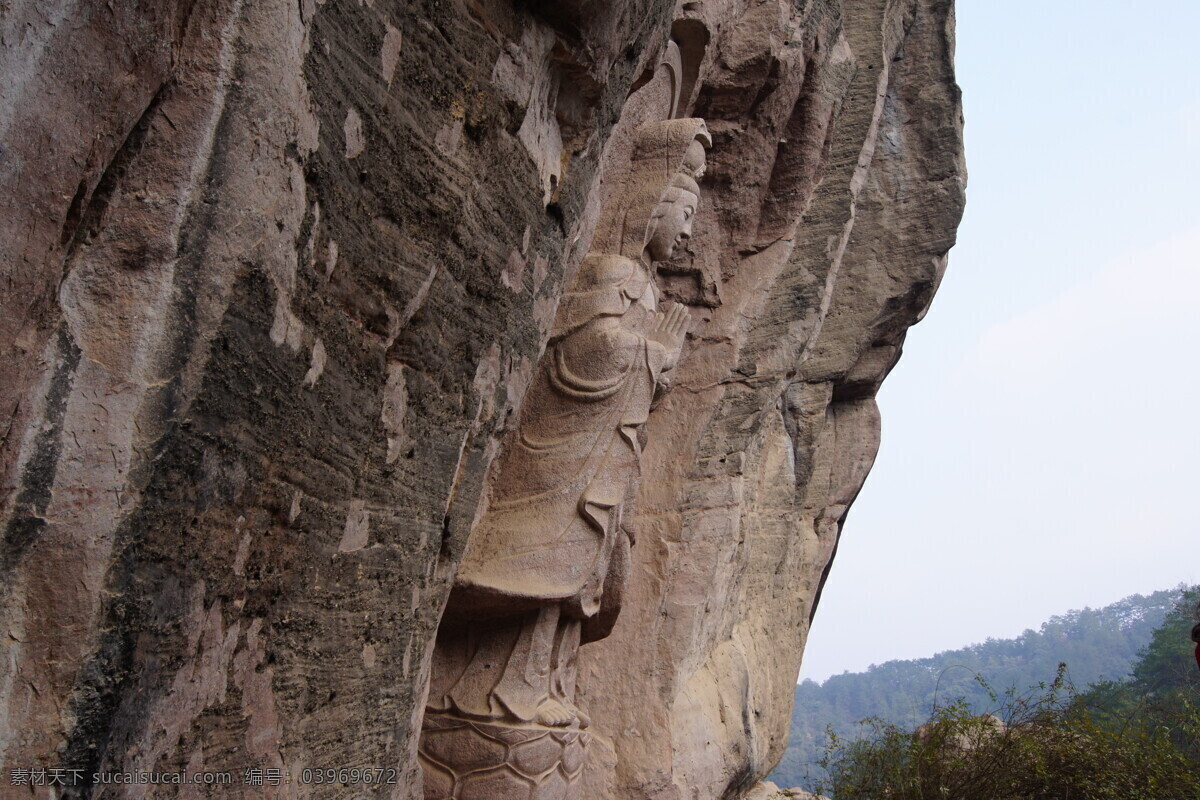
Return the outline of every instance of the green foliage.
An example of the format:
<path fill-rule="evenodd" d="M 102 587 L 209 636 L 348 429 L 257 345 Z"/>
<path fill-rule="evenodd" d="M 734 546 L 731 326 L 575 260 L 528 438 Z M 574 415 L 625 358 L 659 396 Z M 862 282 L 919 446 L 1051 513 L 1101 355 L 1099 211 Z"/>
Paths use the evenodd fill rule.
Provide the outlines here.
<path fill-rule="evenodd" d="M 825 774 L 819 764 L 827 727 L 844 740 L 853 734 L 860 719 L 874 718 L 881 724 L 911 729 L 929 717 L 936 705 L 946 705 L 946 698 L 962 698 L 966 709 L 977 716 L 994 707 L 996 699 L 975 677 L 982 674 L 989 685 L 1010 689 L 1053 681 L 1059 662 L 1068 662 L 1070 678 L 1079 686 L 1107 680 L 1115 687 L 1128 674 L 1140 648 L 1145 647 L 1180 595 L 1182 588 L 1129 597 L 1099 610 L 1085 609 L 1052 618 L 1037 631 L 1027 630 L 1018 638 L 1005 640 L 989 639 L 981 644 L 913 661 L 893 661 L 871 667 L 866 673 L 835 675 L 820 685 L 808 679 L 797 687 L 788 749 L 770 779 L 781 786 L 812 785 Z M 1187 628 L 1180 639 L 1172 633 L 1163 633 L 1163 642 L 1187 642 Z"/>
<path fill-rule="evenodd" d="M 998 716 L 976 714 L 961 700 L 940 708 L 915 733 L 878 720 L 867 721 L 868 735 L 851 742 L 832 735 L 823 763 L 830 777 L 817 789 L 839 800 L 1037 800 L 1053 798 L 1084 800 L 1197 800 L 1200 796 L 1196 775 L 1200 763 L 1181 748 L 1162 727 L 1128 724 L 1117 729 L 1099 722 L 1085 708 L 1065 678 L 1065 663 L 1054 681 L 1023 697 L 1008 692 L 996 709 Z M 1200 733 L 1200 714 L 1190 703 L 1175 717 L 1194 746 Z"/>
<path fill-rule="evenodd" d="M 963 697 L 935 709 L 926 723 L 914 730 L 876 718 L 863 721 L 859 738 L 850 740 L 830 729 L 824 758 L 820 762 L 827 775 L 815 788 L 839 800 L 1068 800 L 1200 800 L 1200 675 L 1195 668 L 1188 634 L 1193 622 L 1191 609 L 1200 597 L 1200 588 L 1185 592 L 1142 648 L 1127 680 L 1104 681 L 1079 694 L 1069 682 L 1065 662 L 1059 665 L 1053 682 L 1040 684 L 1022 696 L 1010 689 L 999 695 L 980 677 L 975 681 L 993 703 L 992 712 L 983 716 Z"/>
<path fill-rule="evenodd" d="M 1200 741 L 1189 730 L 1192 711 L 1200 706 L 1200 674 L 1193 656 L 1194 645 L 1188 636 L 1194 623 L 1193 610 L 1200 601 L 1200 586 L 1184 592 L 1161 626 L 1155 630 L 1148 645 L 1142 649 L 1129 677 L 1122 681 L 1102 681 L 1088 688 L 1079 698 L 1079 703 L 1100 724 L 1116 732 L 1128 727 L 1161 731 L 1186 755 L 1200 764 Z"/>

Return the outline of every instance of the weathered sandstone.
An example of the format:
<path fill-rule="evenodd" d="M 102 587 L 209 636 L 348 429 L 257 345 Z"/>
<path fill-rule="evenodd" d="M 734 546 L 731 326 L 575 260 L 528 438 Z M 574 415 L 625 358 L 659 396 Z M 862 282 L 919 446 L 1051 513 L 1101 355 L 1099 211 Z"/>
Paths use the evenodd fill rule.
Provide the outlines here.
<path fill-rule="evenodd" d="M 579 649 L 577 703 L 591 723 L 581 798 L 687 800 L 745 797 L 782 755 L 801 650 L 843 523 L 879 445 L 875 393 L 937 288 L 962 208 L 964 181 L 951 0 L 734 0 L 323 2 L 13 0 L 0 16 L 0 608 L 0 768 L 67 767 L 90 771 L 231 771 L 238 789 L 115 784 L 66 796 L 107 798 L 346 797 L 344 786 L 298 782 L 305 768 L 395 768 L 395 784 L 355 786 L 360 797 L 421 797 L 417 751 L 436 633 L 457 569 L 552 333 L 560 306 L 622 184 L 638 128 L 650 118 L 703 118 L 712 137 L 693 235 L 656 274 L 664 299 L 686 305 L 690 319 L 678 364 L 648 420 L 630 526 L 636 531 L 621 612 L 610 634 Z M 292 784 L 242 786 L 247 767 L 288 770 Z M 675 47 L 681 67 L 674 89 L 664 89 L 658 67 Z M 50 787 L 9 787 L 12 797 L 50 797 Z"/>
<path fill-rule="evenodd" d="M 829 800 L 822 795 L 817 795 L 797 788 L 789 789 L 782 789 L 770 782 L 761 782 L 749 794 L 745 795 L 744 800 Z"/>

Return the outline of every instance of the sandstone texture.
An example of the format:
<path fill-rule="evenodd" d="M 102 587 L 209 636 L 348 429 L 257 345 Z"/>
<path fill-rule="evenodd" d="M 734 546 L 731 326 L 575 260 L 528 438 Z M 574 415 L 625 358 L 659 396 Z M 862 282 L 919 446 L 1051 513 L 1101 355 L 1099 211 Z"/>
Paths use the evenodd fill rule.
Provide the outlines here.
<path fill-rule="evenodd" d="M 583 799 L 704 800 L 750 796 L 783 753 L 800 653 L 846 517 L 880 442 L 875 394 L 937 288 L 961 213 L 965 182 L 950 0 L 562 0 L 266 0 L 11 0 L 0 12 L 0 761 L 3 798 L 421 798 L 417 751 L 436 631 L 489 480 L 550 336 L 563 293 L 587 255 L 634 129 L 659 104 L 654 71 L 673 40 L 684 63 L 677 116 L 703 118 L 712 137 L 694 233 L 656 280 L 691 316 L 680 362 L 647 422 L 624 607 L 610 635 L 580 648 L 578 704 L 591 719 Z M 235 785 L 8 786 L 9 770 L 42 767 L 114 772 L 229 771 Z M 305 769 L 384 769 L 384 783 L 302 783 Z M 292 783 L 244 785 L 247 768 L 287 771 Z"/>
<path fill-rule="evenodd" d="M 829 800 L 826 797 L 808 792 L 798 788 L 788 789 L 781 789 L 773 783 L 767 781 L 759 784 L 748 794 L 744 796 L 744 800 Z"/>

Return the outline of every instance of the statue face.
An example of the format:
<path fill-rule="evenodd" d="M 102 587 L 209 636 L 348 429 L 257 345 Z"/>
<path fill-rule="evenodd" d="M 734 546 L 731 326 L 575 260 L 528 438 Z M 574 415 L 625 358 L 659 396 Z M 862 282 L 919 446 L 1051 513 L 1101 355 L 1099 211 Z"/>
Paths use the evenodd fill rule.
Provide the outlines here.
<path fill-rule="evenodd" d="M 656 207 L 651 224 L 651 234 L 646 247 L 653 261 L 667 261 L 672 257 L 676 249 L 690 238 L 693 218 L 699 203 L 698 195 L 690 191 L 677 187 L 671 187 L 667 192 L 665 199 Z"/>

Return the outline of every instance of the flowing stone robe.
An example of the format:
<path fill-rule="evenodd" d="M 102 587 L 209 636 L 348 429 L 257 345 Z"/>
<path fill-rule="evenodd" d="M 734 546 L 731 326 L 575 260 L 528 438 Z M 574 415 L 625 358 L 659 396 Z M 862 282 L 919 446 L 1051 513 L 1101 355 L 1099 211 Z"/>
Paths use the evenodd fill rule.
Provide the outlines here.
<path fill-rule="evenodd" d="M 497 714 L 492 695 L 516 718 L 530 721 L 545 698 L 550 672 L 557 676 L 549 694 L 568 704 L 574 694 L 573 655 L 579 644 L 605 637 L 615 621 L 628 570 L 631 535 L 624 522 L 640 480 L 640 434 L 671 353 L 648 335 L 658 319 L 653 284 L 645 264 L 619 255 L 590 255 L 581 266 L 574 291 L 566 295 L 558 323 L 524 402 L 516 434 L 500 460 L 493 488 L 494 501 L 472 533 L 443 622 L 453 626 L 456 619 L 504 630 L 500 617 L 519 620 L 520 629 L 492 636 L 495 653 L 476 654 L 454 687 L 447 687 L 446 705 L 478 717 Z M 536 664 L 526 680 L 501 681 L 508 669 L 527 670 L 530 663 Z"/>
<path fill-rule="evenodd" d="M 432 670 L 425 728 L 458 725 L 453 720 L 580 730 L 589 720 L 574 706 L 576 658 L 580 644 L 606 637 L 615 622 L 627 578 L 632 537 L 626 522 L 640 483 L 640 434 L 663 374 L 678 358 L 687 316 L 682 306 L 660 314 L 649 260 L 666 258 L 689 233 L 710 138 L 701 119 L 677 119 L 647 124 L 637 131 L 630 164 L 615 203 L 605 208 L 593 243 L 561 305 L 556 324 L 524 401 L 518 424 L 494 468 L 488 509 L 473 528 L 441 623 Z M 452 746 L 440 762 L 453 771 L 457 757 Z"/>
<path fill-rule="evenodd" d="M 563 331 L 552 338 L 524 404 L 515 440 L 505 453 L 492 490 L 496 499 L 476 528 L 460 566 L 452 610 L 470 609 L 480 615 L 512 612 L 559 602 L 568 616 L 584 620 L 600 613 L 606 588 L 620 588 L 619 576 L 607 580 L 611 568 L 624 563 L 630 542 L 622 529 L 623 514 L 630 506 L 640 475 L 638 434 L 646 419 L 668 356 L 665 346 L 646 338 L 656 315 L 639 301 L 653 291 L 645 265 L 619 256 L 589 256 L 582 270 L 625 275 L 620 283 L 568 295 Z M 584 642 L 604 637 L 611 626 L 611 620 L 583 635 Z"/>

